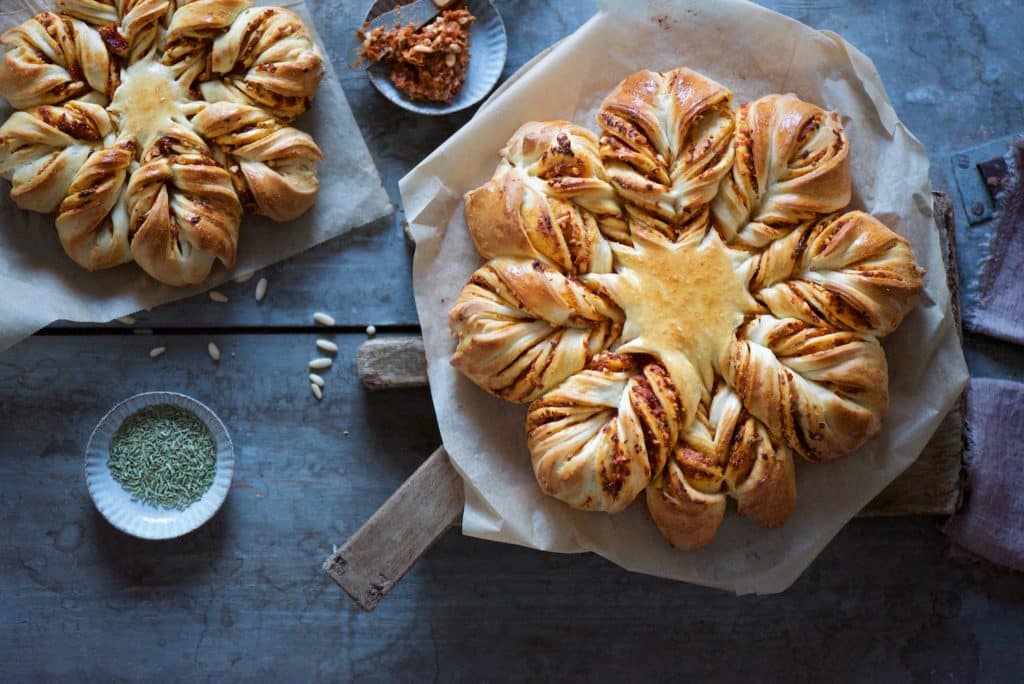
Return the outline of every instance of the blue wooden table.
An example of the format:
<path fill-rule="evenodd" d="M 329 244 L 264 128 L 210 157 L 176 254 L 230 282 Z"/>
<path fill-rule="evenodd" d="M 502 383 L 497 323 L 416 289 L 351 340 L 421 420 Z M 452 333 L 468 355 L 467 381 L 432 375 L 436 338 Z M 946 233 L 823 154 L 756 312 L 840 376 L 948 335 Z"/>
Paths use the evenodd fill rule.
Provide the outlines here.
<path fill-rule="evenodd" d="M 557 556 L 448 534 L 372 614 L 364 614 L 319 569 L 324 558 L 383 502 L 439 442 L 427 391 L 368 394 L 357 383 L 354 353 L 369 323 L 385 334 L 416 331 L 408 249 L 399 214 L 266 270 L 270 293 L 260 306 L 251 297 L 255 281 L 223 288 L 232 301 L 224 306 L 199 297 L 141 315 L 135 326 L 56 326 L 0 355 L 0 681 L 169 680 L 370 681 L 681 678 L 717 681 L 1020 681 L 1024 670 L 1024 576 L 951 558 L 937 518 L 862 519 L 851 522 L 787 594 L 738 598 L 724 593 L 627 573 L 594 556 Z M 933 185 L 957 198 L 949 161 L 952 151 L 1024 128 L 1024 4 L 1015 1 L 851 1 L 767 3 L 812 26 L 836 30 L 875 60 L 899 115 L 930 150 Z M 96 514 L 85 491 L 81 457 L 91 429 L 112 404 L 138 391 L 181 390 L 214 406 L 234 436 L 239 456 L 234 485 L 222 512 L 202 530 L 177 541 L 150 544 L 123 536 Z M 469 118 L 470 113 L 431 120 L 404 113 L 376 94 L 360 72 L 349 71 L 351 37 L 364 3 L 309 1 L 362 129 L 396 204 L 398 179 Z M 499 0 L 509 34 L 508 75 L 544 47 L 580 26 L 596 9 L 590 0 Z M 304 370 L 320 331 L 310 327 L 313 309 L 333 312 L 340 351 L 322 403 L 312 402 Z M 1024 352 L 1011 346 L 967 335 L 967 352 L 972 374 L 1024 379 Z M 957 205 L 961 264 L 969 313 L 971 286 L 987 226 L 968 227 Z M 219 344 L 223 357 L 216 366 L 205 353 L 209 340 Z M 154 361 L 146 352 L 159 343 L 169 351 Z"/>

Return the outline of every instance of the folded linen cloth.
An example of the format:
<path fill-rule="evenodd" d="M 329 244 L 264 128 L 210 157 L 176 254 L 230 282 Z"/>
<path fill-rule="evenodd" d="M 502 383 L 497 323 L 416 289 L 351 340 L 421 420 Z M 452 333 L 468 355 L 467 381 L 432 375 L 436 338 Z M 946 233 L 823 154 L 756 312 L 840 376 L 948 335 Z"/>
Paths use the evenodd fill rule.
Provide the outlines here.
<path fill-rule="evenodd" d="M 978 284 L 978 302 L 965 324 L 972 331 L 1024 345 L 1024 290 L 1021 275 L 1024 270 L 1024 137 L 1016 139 L 1011 146 L 1010 162 L 1011 180 L 1008 187 L 998 196 L 999 210 L 995 220 L 995 233 L 990 244 L 988 257 L 981 266 Z"/>
<path fill-rule="evenodd" d="M 1024 447 L 1024 383 L 998 379 L 976 378 L 971 380 L 966 394 L 965 419 L 967 430 L 967 446 L 965 454 L 967 473 L 967 493 L 963 509 L 948 521 L 944 530 L 956 545 L 972 554 L 994 563 L 1024 572 L 1024 470 L 1021 466 Z"/>

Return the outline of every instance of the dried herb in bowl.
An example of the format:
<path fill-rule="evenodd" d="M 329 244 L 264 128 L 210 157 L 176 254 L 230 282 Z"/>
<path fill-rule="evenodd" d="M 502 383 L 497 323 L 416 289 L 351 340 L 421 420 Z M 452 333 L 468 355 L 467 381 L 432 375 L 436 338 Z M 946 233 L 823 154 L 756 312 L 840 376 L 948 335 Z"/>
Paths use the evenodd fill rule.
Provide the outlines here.
<path fill-rule="evenodd" d="M 216 443 L 209 429 L 196 415 L 185 409 L 168 404 L 147 407 L 127 417 L 111 439 L 108 467 L 113 479 L 136 499 L 155 506 L 182 510 L 201 498 L 213 483 L 216 467 Z"/>

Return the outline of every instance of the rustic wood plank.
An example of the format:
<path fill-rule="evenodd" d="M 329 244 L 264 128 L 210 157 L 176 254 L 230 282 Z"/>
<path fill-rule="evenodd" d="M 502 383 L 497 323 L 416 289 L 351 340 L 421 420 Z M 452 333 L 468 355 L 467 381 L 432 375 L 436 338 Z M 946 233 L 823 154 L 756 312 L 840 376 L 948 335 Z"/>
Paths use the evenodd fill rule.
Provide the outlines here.
<path fill-rule="evenodd" d="M 443 448 L 438 448 L 345 544 L 327 559 L 323 568 L 364 610 L 371 611 L 412 566 L 460 517 L 464 503 L 462 479 L 451 465 Z"/>

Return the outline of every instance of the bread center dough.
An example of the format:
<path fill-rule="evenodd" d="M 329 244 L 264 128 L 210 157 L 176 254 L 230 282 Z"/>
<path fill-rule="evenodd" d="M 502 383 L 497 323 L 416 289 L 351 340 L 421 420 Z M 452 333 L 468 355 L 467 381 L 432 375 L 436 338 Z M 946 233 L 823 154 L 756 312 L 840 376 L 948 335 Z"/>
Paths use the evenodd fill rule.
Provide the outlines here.
<path fill-rule="evenodd" d="M 634 234 L 634 246 L 613 245 L 616 262 L 614 274 L 590 276 L 603 284 L 625 313 L 626 319 L 618 352 L 652 354 L 663 363 L 683 396 L 683 404 L 694 411 L 700 396 L 711 389 L 720 352 L 747 313 L 755 310 L 757 306 L 738 273 L 734 253 L 723 244 L 716 231 L 712 230 L 705 235 L 695 233 L 674 244 L 656 234 Z"/>
<path fill-rule="evenodd" d="M 178 129 L 178 125 L 187 126 L 189 113 L 195 113 L 197 103 L 192 101 L 186 89 L 174 79 L 173 71 L 150 57 L 134 64 L 123 72 L 121 84 L 116 91 L 108 110 L 114 114 L 118 122 L 119 135 L 132 137 L 144 151 L 155 139 Z"/>

